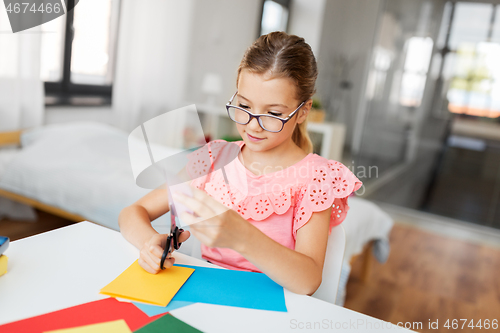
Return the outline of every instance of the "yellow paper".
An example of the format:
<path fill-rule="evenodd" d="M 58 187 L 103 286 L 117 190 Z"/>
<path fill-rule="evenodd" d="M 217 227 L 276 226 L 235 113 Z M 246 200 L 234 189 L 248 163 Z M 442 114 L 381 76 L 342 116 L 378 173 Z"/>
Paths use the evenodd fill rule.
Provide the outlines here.
<path fill-rule="evenodd" d="M 4 255 L 0 255 L 0 276 L 6 273 L 7 272 L 8 260 L 7 256 Z"/>
<path fill-rule="evenodd" d="M 147 273 L 138 263 L 138 259 L 135 262 L 114 280 L 102 289 L 99 293 L 114 297 L 119 297 L 136 301 L 148 303 L 161 306 L 166 306 L 189 277 L 194 271 L 194 269 L 186 267 L 173 266 L 170 268 L 163 270 L 156 274 Z"/>
<path fill-rule="evenodd" d="M 102 323 L 89 325 L 74 328 L 55 330 L 44 333 L 131 333 L 131 330 L 123 319 L 119 320 Z"/>

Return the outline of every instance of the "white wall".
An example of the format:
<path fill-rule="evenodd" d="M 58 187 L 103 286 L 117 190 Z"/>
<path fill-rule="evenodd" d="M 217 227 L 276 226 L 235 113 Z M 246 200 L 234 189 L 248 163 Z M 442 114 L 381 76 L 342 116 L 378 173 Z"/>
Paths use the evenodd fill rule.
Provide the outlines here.
<path fill-rule="evenodd" d="M 216 105 L 224 106 L 236 90 L 236 76 L 238 66 L 245 51 L 257 37 L 262 4 L 261 0 L 225 0 L 213 1 L 200 0 L 196 2 L 191 36 L 189 45 L 190 49 L 189 56 L 189 69 L 187 73 L 187 81 L 185 95 L 186 101 L 199 103 L 207 101 L 208 96 L 201 91 L 202 80 L 205 73 L 215 73 L 221 76 L 222 82 L 222 93 L 215 100 Z"/>
<path fill-rule="evenodd" d="M 325 8 L 327 0 L 293 0 L 291 4 L 288 32 L 291 34 L 297 35 L 304 38 L 311 47 L 316 57 L 318 56 L 321 45 L 321 40 L 323 24 L 323 20 L 325 15 Z"/>
<path fill-rule="evenodd" d="M 328 119 L 344 123 L 346 127 L 346 144 L 350 145 L 352 141 L 354 125 L 359 104 L 364 98 L 364 84 L 366 80 L 373 45 L 377 29 L 378 16 L 384 0 L 327 0 L 324 12 L 322 31 L 318 61 L 319 74 L 318 83 L 318 94 L 323 102 L 328 108 Z M 339 87 L 341 80 L 346 80 L 352 84 L 352 88 L 348 90 L 343 90 Z"/>

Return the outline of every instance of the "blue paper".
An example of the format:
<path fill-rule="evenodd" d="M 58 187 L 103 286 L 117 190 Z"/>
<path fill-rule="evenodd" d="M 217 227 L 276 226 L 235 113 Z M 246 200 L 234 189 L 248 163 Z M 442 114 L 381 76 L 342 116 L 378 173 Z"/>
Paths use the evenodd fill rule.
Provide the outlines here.
<path fill-rule="evenodd" d="M 165 307 L 159 306 L 146 304 L 142 303 L 133 302 L 133 304 L 146 314 L 151 317 L 159 314 L 166 313 L 175 309 L 183 307 L 189 305 L 194 304 L 194 302 L 178 301 L 173 300 Z"/>
<path fill-rule="evenodd" d="M 195 268 L 195 270 L 173 298 L 172 301 L 196 302 L 257 309 L 287 312 L 283 287 L 276 283 L 263 273 L 241 271 L 176 264 L 176 266 Z"/>

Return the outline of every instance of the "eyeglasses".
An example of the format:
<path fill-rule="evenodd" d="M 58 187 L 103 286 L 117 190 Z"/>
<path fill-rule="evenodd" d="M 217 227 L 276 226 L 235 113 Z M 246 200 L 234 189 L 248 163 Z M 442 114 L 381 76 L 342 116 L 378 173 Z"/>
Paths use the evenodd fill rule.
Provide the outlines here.
<path fill-rule="evenodd" d="M 258 122 L 263 129 L 267 131 L 276 133 L 281 131 L 286 123 L 292 118 L 305 103 L 305 101 L 300 104 L 286 119 L 271 115 L 257 115 L 250 112 L 238 106 L 232 105 L 233 100 L 237 94 L 237 91 L 231 98 L 227 104 L 226 103 L 226 108 L 230 119 L 239 124 L 245 125 L 249 123 L 253 119 L 251 118 L 256 118 Z"/>

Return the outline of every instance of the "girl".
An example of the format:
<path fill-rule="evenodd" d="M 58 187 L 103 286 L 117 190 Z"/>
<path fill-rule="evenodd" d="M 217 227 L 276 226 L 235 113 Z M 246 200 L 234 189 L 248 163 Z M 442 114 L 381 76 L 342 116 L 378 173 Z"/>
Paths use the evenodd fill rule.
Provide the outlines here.
<path fill-rule="evenodd" d="M 192 180 L 193 197 L 178 195 L 173 197 L 192 210 L 194 215 L 186 213 L 179 217 L 189 224 L 191 233 L 202 242 L 202 258 L 226 268 L 262 272 L 291 292 L 312 295 L 321 284 L 323 264 L 330 229 L 344 220 L 348 209 L 347 196 L 361 187 L 361 182 L 342 164 L 311 153 L 312 145 L 306 130 L 306 118 L 311 108 L 317 74 L 316 62 L 310 46 L 302 38 L 282 32 L 274 32 L 257 39 L 247 50 L 238 69 L 237 91 L 227 106 L 229 116 L 235 123 L 242 140 L 237 142 L 241 151 L 228 170 L 241 170 L 245 178 L 228 171 L 224 178 L 219 170 L 212 173 L 207 184 L 207 176 L 196 178 L 202 150 L 211 149 L 206 146 L 192 153 L 185 169 Z M 139 264 L 149 273 L 157 273 L 167 235 L 160 235 L 151 226 L 151 222 L 169 210 L 165 189 L 156 189 L 122 211 L 119 218 L 120 229 L 125 238 L 140 249 Z M 241 196 L 241 186 L 225 186 L 226 176 L 232 185 L 244 178 L 249 192 Z M 210 151 L 210 163 L 224 157 L 224 149 Z M 176 259 L 170 257 L 164 267 L 171 267 Z M 181 242 L 190 237 L 190 232 L 181 233 Z M 221 141 L 210 142 L 210 147 L 216 147 Z"/>

